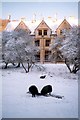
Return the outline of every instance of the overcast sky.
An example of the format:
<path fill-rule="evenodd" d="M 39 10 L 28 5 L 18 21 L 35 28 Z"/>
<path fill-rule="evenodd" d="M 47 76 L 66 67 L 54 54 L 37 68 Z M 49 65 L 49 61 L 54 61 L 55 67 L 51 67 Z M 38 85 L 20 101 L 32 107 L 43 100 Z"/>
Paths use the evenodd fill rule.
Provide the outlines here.
<path fill-rule="evenodd" d="M 18 20 L 22 17 L 26 17 L 26 19 L 30 20 L 34 17 L 34 13 L 36 15 L 36 19 L 41 19 L 39 18 L 44 17 L 45 19 L 50 16 L 50 17 L 54 18 L 57 14 L 57 18 L 59 18 L 63 19 L 65 17 L 74 16 L 76 19 L 78 15 L 78 3 L 76 2 L 3 2 L 2 5 L 2 18 L 5 19 L 9 16 L 7 15 L 11 15 L 11 19 L 13 20 L 14 19 L 18 19 Z"/>

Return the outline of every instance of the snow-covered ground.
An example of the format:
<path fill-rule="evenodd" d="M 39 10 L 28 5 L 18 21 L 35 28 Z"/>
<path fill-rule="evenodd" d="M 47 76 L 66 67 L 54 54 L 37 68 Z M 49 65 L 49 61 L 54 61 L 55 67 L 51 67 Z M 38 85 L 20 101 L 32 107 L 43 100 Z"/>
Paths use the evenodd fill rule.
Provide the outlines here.
<path fill-rule="evenodd" d="M 39 71 L 34 67 L 29 73 L 25 73 L 24 69 L 22 68 L 13 68 L 3 69 L 2 78 L 2 117 L 5 118 L 78 118 L 78 74 L 70 74 L 67 68 L 64 64 L 45 64 L 43 65 L 46 69 L 43 71 Z M 56 94 L 59 95 L 64 96 L 63 99 L 60 99 L 52 97 L 43 97 L 45 96 L 32 97 L 31 94 L 25 93 L 29 91 L 28 90 L 29 86 L 34 85 L 35 85 L 38 87 L 39 93 L 43 86 L 47 85 L 48 84 L 52 85 L 53 90 L 52 94 Z M 43 75 L 41 74 L 46 74 L 46 78 L 44 79 L 40 79 L 40 75 Z"/>

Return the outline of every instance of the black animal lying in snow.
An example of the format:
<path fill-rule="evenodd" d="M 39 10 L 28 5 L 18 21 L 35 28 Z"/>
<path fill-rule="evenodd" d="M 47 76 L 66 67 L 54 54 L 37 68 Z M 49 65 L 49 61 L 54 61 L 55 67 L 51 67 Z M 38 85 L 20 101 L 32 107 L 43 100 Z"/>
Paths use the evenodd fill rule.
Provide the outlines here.
<path fill-rule="evenodd" d="M 45 75 L 39 77 L 42 79 L 43 79 L 47 76 Z"/>
<path fill-rule="evenodd" d="M 32 95 L 32 97 L 35 97 L 35 95 L 38 95 L 38 90 L 36 86 L 34 85 L 33 85 L 29 87 L 29 91 Z"/>
<path fill-rule="evenodd" d="M 38 88 L 34 85 L 33 85 L 29 87 L 29 91 L 32 95 L 32 97 L 35 97 L 36 95 L 39 96 L 43 95 L 44 96 L 50 96 L 55 97 L 59 99 L 62 99 L 63 96 L 58 95 L 54 95 L 53 93 L 53 95 L 51 94 L 52 90 L 52 86 L 51 85 L 47 85 L 42 88 L 41 93 L 38 92 Z"/>
<path fill-rule="evenodd" d="M 43 87 L 41 91 L 41 95 L 45 95 L 44 96 L 48 94 L 48 92 L 50 96 L 52 91 L 52 86 L 51 85 L 47 85 Z"/>
<path fill-rule="evenodd" d="M 50 85 L 44 86 L 41 91 L 41 93 L 38 92 L 38 88 L 34 85 L 33 85 L 29 87 L 29 91 L 32 95 L 32 97 L 36 97 L 34 96 L 36 95 L 40 96 L 38 95 L 43 95 L 46 96 L 49 92 L 49 95 L 52 91 L 52 86 Z"/>
<path fill-rule="evenodd" d="M 40 94 L 44 96 L 51 96 L 59 99 L 63 99 L 61 98 L 65 96 L 63 96 L 51 94 L 52 90 L 52 86 L 51 85 L 47 85 L 43 87 Z"/>

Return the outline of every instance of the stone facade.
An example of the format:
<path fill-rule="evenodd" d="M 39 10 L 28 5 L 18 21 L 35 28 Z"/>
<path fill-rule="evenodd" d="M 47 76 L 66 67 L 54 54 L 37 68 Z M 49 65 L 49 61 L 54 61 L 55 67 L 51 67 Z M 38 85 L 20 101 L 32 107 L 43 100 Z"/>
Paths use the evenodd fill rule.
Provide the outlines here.
<path fill-rule="evenodd" d="M 35 30 L 34 33 L 35 31 L 35 36 L 34 34 L 35 38 L 35 42 L 34 40 L 35 46 L 39 47 L 40 51 L 36 56 L 36 60 L 42 62 L 40 63 L 49 62 L 49 59 L 48 58 L 52 51 L 49 50 L 49 46 L 52 41 L 53 43 L 53 41 L 57 35 L 61 35 L 62 37 L 62 30 L 65 29 L 69 30 L 71 27 L 71 26 L 67 21 L 65 18 L 63 21 L 56 30 L 56 34 L 52 34 L 52 30 L 50 28 L 45 22 L 43 19 L 41 22 Z"/>
<path fill-rule="evenodd" d="M 53 42 L 56 36 L 62 36 L 62 30 L 65 29 L 69 30 L 71 27 L 71 26 L 67 20 L 65 18 L 58 26 L 55 30 L 54 34 L 50 26 L 43 20 L 35 27 L 37 28 L 34 28 L 33 33 L 34 34 L 31 34 L 30 26 L 29 26 L 30 24 L 27 25 L 25 22 L 26 21 L 21 20 L 20 22 L 17 22 L 17 27 L 15 24 L 15 22 L 11 22 L 11 26 L 13 24 L 12 28 L 15 28 L 12 30 L 16 30 L 20 28 L 23 29 L 25 29 L 28 33 L 29 31 L 29 35 L 30 34 L 34 36 L 34 42 L 35 46 L 36 46 L 40 49 L 39 53 L 35 55 L 35 59 L 40 62 L 42 63 L 46 62 L 50 62 L 48 58 L 48 57 L 51 53 L 53 51 L 50 51 L 49 46 L 51 42 Z M 5 30 L 9 29 L 7 28 L 7 26 Z M 32 25 L 33 27 L 33 22 Z M 15 25 L 16 27 L 14 27 Z"/>

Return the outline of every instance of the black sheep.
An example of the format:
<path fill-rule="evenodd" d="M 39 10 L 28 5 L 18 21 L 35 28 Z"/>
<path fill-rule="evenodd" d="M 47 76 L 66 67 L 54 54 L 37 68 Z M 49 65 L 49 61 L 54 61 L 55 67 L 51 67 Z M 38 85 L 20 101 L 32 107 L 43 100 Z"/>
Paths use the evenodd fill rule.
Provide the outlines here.
<path fill-rule="evenodd" d="M 36 97 L 34 96 L 39 94 L 38 91 L 37 87 L 34 85 L 33 85 L 29 87 L 29 91 L 32 95 L 32 97 Z"/>
<path fill-rule="evenodd" d="M 51 94 L 52 90 L 52 86 L 51 85 L 47 85 L 43 87 L 41 91 L 41 95 L 47 95 L 48 93 Z"/>

